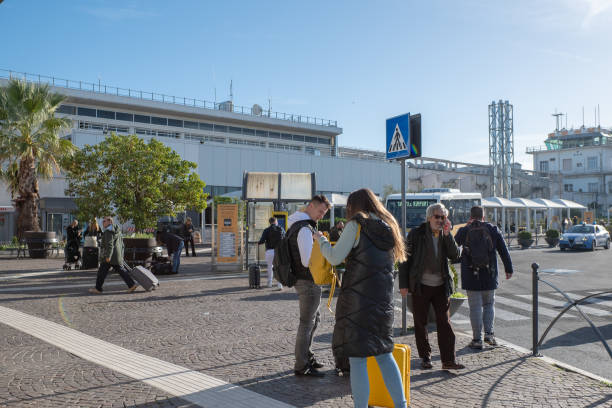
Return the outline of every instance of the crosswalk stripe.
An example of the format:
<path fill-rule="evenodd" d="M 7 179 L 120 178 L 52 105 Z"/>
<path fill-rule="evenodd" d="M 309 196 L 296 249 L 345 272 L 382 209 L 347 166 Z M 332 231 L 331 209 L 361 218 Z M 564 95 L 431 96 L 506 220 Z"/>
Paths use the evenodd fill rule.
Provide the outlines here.
<path fill-rule="evenodd" d="M 602 300 L 601 298 L 603 297 L 608 298 L 612 298 L 612 293 L 609 293 L 602 295 L 599 297 L 595 297 L 588 299 L 585 303 L 593 304 L 594 305 L 599 305 L 612 308 L 612 300 Z M 595 294 L 603 292 L 601 291 L 590 291 L 592 292 L 588 292 L 588 294 Z"/>
<path fill-rule="evenodd" d="M 512 321 L 527 320 L 531 317 L 526 316 L 510 311 L 505 310 L 497 307 L 497 300 L 500 297 L 496 297 L 495 318 L 504 321 Z M 469 323 L 469 307 L 466 301 L 459 309 L 454 316 L 460 316 L 467 323 Z M 401 304 L 401 299 L 396 299 L 397 303 Z M 452 320 L 458 324 L 462 324 L 463 322 Z"/>
<path fill-rule="evenodd" d="M 531 313 L 530 302 L 525 302 L 519 301 L 512 299 L 506 297 L 496 296 L 495 300 L 496 304 L 501 304 L 507 306 L 513 307 L 523 311 L 527 313 Z M 547 316 L 553 318 L 557 316 L 559 312 L 552 310 L 548 309 L 544 307 L 539 307 L 537 312 L 541 315 Z M 525 296 L 532 296 L 530 295 L 522 295 Z"/>
<path fill-rule="evenodd" d="M 565 300 L 561 300 L 553 299 L 540 295 L 538 298 L 539 303 L 544 303 L 553 306 L 560 308 L 557 314 L 568 304 Z M 599 316 L 605 316 L 610 315 L 610 312 L 605 311 L 588 306 L 580 305 L 581 310 L 588 314 Z M 533 295 L 517 295 L 520 297 L 527 298 L 531 298 Z M 575 308 L 569 310 L 577 312 Z"/>

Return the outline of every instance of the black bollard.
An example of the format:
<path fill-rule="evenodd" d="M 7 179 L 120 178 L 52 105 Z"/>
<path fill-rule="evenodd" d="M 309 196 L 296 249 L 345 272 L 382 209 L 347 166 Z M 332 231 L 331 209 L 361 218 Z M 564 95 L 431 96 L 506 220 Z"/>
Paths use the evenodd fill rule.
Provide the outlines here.
<path fill-rule="evenodd" d="M 539 265 L 536 263 L 532 263 L 532 298 L 533 302 L 532 311 L 532 345 L 533 343 L 532 352 L 532 356 L 541 356 L 538 352 L 538 282 L 539 278 L 538 275 L 538 271 Z"/>

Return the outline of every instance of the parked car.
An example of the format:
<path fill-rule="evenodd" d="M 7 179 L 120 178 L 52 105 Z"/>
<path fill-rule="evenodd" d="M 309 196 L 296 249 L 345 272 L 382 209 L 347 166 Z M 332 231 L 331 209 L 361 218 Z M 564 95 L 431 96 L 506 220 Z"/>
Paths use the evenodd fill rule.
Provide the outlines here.
<path fill-rule="evenodd" d="M 560 250 L 563 251 L 568 248 L 571 249 L 587 249 L 594 250 L 598 246 L 604 247 L 606 249 L 610 249 L 610 234 L 604 227 L 597 225 L 581 224 L 573 226 L 567 231 L 561 235 L 559 243 Z"/>

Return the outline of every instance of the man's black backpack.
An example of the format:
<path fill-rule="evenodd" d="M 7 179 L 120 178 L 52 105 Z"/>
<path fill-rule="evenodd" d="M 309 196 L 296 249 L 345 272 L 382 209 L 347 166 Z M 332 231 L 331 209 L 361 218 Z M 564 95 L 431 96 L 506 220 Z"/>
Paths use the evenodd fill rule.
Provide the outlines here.
<path fill-rule="evenodd" d="M 297 275 L 292 269 L 292 259 L 289 244 L 289 239 L 303 227 L 309 225 L 313 221 L 307 220 L 302 220 L 294 223 L 289 229 L 283 238 L 279 242 L 275 248 L 273 263 L 273 277 L 284 286 L 291 287 L 297 282 Z"/>
<path fill-rule="evenodd" d="M 268 231 L 267 240 L 268 240 L 268 244 L 270 248 L 276 248 L 276 247 L 283 237 L 284 233 L 284 231 L 280 226 L 276 225 L 272 225 Z"/>
<path fill-rule="evenodd" d="M 474 272 L 482 270 L 488 270 L 490 263 L 490 255 L 494 248 L 493 242 L 489 232 L 488 227 L 485 223 L 478 221 L 474 221 L 467 227 L 467 231 L 463 247 L 463 253 L 467 258 Z"/>

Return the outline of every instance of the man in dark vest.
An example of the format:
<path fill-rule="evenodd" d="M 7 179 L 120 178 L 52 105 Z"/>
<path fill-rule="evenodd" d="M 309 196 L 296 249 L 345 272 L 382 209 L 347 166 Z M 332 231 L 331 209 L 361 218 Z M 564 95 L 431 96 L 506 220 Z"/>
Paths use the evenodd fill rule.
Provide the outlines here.
<path fill-rule="evenodd" d="M 315 284 L 309 269 L 309 264 L 313 246 L 313 233 L 316 229 L 317 222 L 326 214 L 331 205 L 327 198 L 323 195 L 318 195 L 313 197 L 303 211 L 297 211 L 288 218 L 288 229 L 295 223 L 300 223 L 301 227 L 297 233 L 292 235 L 289 241 L 289 248 L 291 256 L 292 268 L 297 277 L 295 288 L 298 295 L 300 316 L 296 339 L 294 374 L 299 376 L 323 377 L 323 373 L 317 370 L 324 366 L 317 361 L 311 348 L 314 333 L 320 321 L 320 314 L 319 309 L 321 294 L 321 287 Z"/>
<path fill-rule="evenodd" d="M 462 289 L 466 290 L 470 312 L 470 320 L 473 332 L 473 339 L 469 345 L 470 348 L 480 350 L 484 348 L 482 340 L 482 333 L 484 324 L 484 342 L 492 346 L 497 345 L 494 334 L 494 309 L 495 297 L 494 293 L 499 284 L 496 251 L 501 257 L 505 270 L 506 279 L 510 279 L 513 273 L 513 268 L 511 259 L 501 231 L 495 226 L 484 221 L 484 209 L 479 206 L 473 206 L 470 212 L 470 219 L 465 227 L 460 228 L 455 237 L 458 246 L 463 246 L 461 261 L 461 279 Z M 470 247 L 472 252 L 488 250 L 486 254 L 470 254 Z M 486 262 L 477 262 L 475 258 L 484 258 Z M 488 263 L 479 267 L 478 263 Z M 477 239 L 481 242 L 469 242 Z"/>
<path fill-rule="evenodd" d="M 270 226 L 264 230 L 258 244 L 265 244 L 266 251 L 265 253 L 265 257 L 267 265 L 267 287 L 272 288 L 273 270 L 273 263 L 276 246 L 285 235 L 283 228 L 278 225 L 278 220 L 274 217 L 270 217 L 269 222 Z M 280 282 L 277 282 L 278 290 L 282 290 L 283 286 Z"/>

